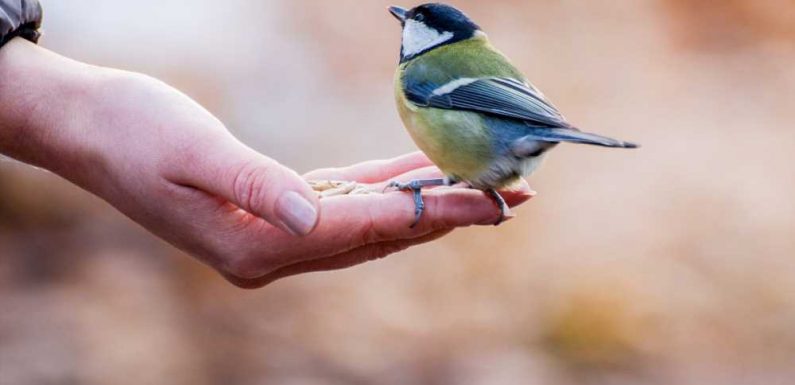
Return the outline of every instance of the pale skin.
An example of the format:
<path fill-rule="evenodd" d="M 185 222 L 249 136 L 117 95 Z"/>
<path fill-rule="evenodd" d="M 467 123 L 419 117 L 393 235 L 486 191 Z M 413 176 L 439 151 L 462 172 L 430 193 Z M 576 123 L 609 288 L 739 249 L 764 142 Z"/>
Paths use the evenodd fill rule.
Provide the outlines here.
<path fill-rule="evenodd" d="M 442 177 L 422 153 L 414 153 L 387 160 L 369 161 L 342 168 L 329 168 L 312 171 L 303 176 L 239 142 L 217 118 L 188 97 L 164 83 L 143 75 L 89 65 L 64 57 L 16 37 L 0 49 L 0 153 L 51 171 L 96 195 L 156 235 L 217 270 L 232 283 L 243 288 L 257 288 L 289 275 L 349 267 L 442 237 L 458 227 L 493 224 L 500 215 L 498 208 L 483 192 L 458 188 L 438 188 L 425 192 L 427 208 L 421 222 L 413 229 L 414 205 L 410 194 L 398 192 L 361 195 L 343 195 L 320 199 L 305 180 L 331 179 L 362 182 L 379 191 L 390 181 Z M 522 203 L 533 195 L 525 183 L 501 193 L 512 207 Z"/>

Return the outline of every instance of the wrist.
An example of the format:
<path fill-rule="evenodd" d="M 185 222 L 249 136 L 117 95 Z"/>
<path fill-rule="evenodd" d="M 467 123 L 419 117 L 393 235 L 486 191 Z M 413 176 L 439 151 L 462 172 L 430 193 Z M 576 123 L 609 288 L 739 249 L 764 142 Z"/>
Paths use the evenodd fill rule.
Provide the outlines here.
<path fill-rule="evenodd" d="M 21 161 L 45 168 L 71 179 L 67 172 L 85 154 L 88 144 L 80 131 L 88 127 L 88 111 L 90 94 L 97 83 L 97 68 L 58 55 L 17 37 L 0 48 L 0 104 L 0 152 Z"/>

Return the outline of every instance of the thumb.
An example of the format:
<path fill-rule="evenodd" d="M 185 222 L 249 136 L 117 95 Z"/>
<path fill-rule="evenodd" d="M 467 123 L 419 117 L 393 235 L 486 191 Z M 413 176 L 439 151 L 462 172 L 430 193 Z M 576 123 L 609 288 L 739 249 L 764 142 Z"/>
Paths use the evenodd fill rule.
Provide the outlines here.
<path fill-rule="evenodd" d="M 227 200 L 246 211 L 293 235 L 304 236 L 312 232 L 317 224 L 319 216 L 319 207 L 317 195 L 300 175 L 294 171 L 244 145 L 230 135 L 230 140 L 217 141 L 199 154 L 188 158 L 194 160 L 193 164 L 183 166 L 187 183 Z"/>

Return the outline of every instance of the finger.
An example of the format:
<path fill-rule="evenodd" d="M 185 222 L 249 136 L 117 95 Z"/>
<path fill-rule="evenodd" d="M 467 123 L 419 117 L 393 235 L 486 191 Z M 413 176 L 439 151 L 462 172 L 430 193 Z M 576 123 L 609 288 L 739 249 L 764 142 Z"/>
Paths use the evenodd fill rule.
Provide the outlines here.
<path fill-rule="evenodd" d="M 170 180 L 175 183 L 193 186 L 228 200 L 242 209 L 263 219 L 277 227 L 293 235 L 305 236 L 313 231 L 318 221 L 319 206 L 316 195 L 306 181 L 294 171 L 280 164 L 276 161 L 249 148 L 230 135 L 205 146 L 196 146 L 189 151 L 199 152 L 190 157 L 192 163 L 179 168 L 178 175 Z"/>
<path fill-rule="evenodd" d="M 414 152 L 390 159 L 384 160 L 372 160 L 341 168 L 330 168 L 315 170 L 303 175 L 307 180 L 331 180 L 354 181 L 365 183 L 373 183 L 382 181 L 415 169 L 432 165 L 432 162 L 421 152 Z"/>
<path fill-rule="evenodd" d="M 356 247 L 371 243 L 411 238 L 415 237 L 419 234 L 447 228 L 468 226 L 483 222 L 493 223 L 501 214 L 491 198 L 479 190 L 455 188 L 429 190 L 423 193 L 425 208 L 421 221 L 415 228 L 408 228 L 414 219 L 415 206 L 411 192 L 392 192 L 385 194 L 375 194 L 331 197 L 323 200 L 323 209 L 329 214 L 319 226 L 319 230 L 326 230 L 331 233 L 335 229 L 343 229 L 353 237 L 360 235 L 358 242 L 348 243 Z M 532 197 L 528 188 L 518 188 L 514 191 L 506 192 L 504 197 L 507 203 L 514 206 L 526 201 Z"/>
<path fill-rule="evenodd" d="M 248 249 L 227 262 L 222 268 L 241 278 L 254 278 L 262 276 L 279 268 L 299 262 L 337 254 L 370 244 L 414 238 L 439 230 L 488 223 L 495 223 L 500 216 L 499 208 L 482 191 L 450 188 L 431 190 L 423 194 L 426 207 L 421 220 L 415 228 L 410 228 L 415 216 L 414 202 L 410 193 L 396 192 L 385 194 L 349 195 L 326 198 L 321 201 L 323 217 L 315 231 L 300 242 L 291 242 L 288 235 L 272 232 L 268 227 L 254 228 L 238 242 L 246 245 Z M 516 205 L 531 198 L 530 193 L 520 191 L 504 196 L 509 205 Z"/>
<path fill-rule="evenodd" d="M 370 261 L 383 258 L 391 254 L 408 249 L 413 246 L 433 241 L 442 237 L 453 231 L 455 229 L 444 229 L 410 239 L 377 243 L 363 246 L 335 256 L 299 262 L 278 269 L 261 277 L 250 279 L 243 279 L 232 276 L 224 276 L 235 285 L 244 288 L 260 288 L 277 280 L 290 276 L 313 272 L 337 270 L 347 268 Z"/>
<path fill-rule="evenodd" d="M 511 208 L 526 201 L 525 197 L 529 195 L 531 197 L 537 194 L 533 191 L 524 179 L 520 178 L 516 183 L 499 191 Z M 393 180 L 403 182 L 407 182 L 412 180 L 435 179 L 444 177 L 440 170 L 434 166 L 414 170 L 395 177 Z M 391 181 L 386 181 L 370 185 L 370 188 L 375 191 L 384 191 Z M 435 188 L 466 189 L 468 187 L 450 186 L 442 186 L 440 187 L 427 187 L 422 190 L 425 191 Z"/>

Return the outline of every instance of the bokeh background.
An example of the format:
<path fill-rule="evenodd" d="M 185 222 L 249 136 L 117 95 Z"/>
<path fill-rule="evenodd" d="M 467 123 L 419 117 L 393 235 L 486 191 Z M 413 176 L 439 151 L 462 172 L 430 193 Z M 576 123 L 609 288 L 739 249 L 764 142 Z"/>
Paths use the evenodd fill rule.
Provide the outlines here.
<path fill-rule="evenodd" d="M 644 144 L 639 151 L 615 151 L 571 145 L 559 147 L 530 182 L 540 195 L 519 209 L 517 219 L 500 228 L 468 228 L 435 242 L 347 271 L 296 276 L 256 291 L 237 290 L 207 268 L 146 233 L 104 203 L 48 173 L 8 160 L 0 160 L 0 384 L 480 384 L 790 384 L 795 382 L 795 126 L 795 3 L 791 0 L 733 0 L 463 1 L 454 1 L 480 23 L 495 42 L 579 127 Z M 415 149 L 395 114 L 391 89 L 399 42 L 399 25 L 385 12 L 386 1 L 42 0 L 46 11 L 44 46 L 78 60 L 152 74 L 184 91 L 220 117 L 244 142 L 300 171 L 398 155 Z"/>

